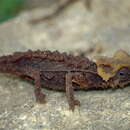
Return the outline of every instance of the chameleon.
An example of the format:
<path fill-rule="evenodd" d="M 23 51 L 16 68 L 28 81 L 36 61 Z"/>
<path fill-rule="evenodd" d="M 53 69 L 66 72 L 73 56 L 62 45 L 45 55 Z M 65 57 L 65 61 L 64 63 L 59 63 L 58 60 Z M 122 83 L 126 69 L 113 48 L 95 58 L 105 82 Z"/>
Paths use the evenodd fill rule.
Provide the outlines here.
<path fill-rule="evenodd" d="M 127 60 L 125 62 L 123 55 L 127 53 L 125 52 L 122 51 L 119 53 L 115 55 L 122 55 L 122 57 L 120 58 L 116 58 L 119 56 L 114 56 L 114 58 L 105 58 L 108 60 L 105 61 L 104 57 L 96 57 L 97 61 L 95 62 L 85 57 L 75 56 L 65 53 L 66 52 L 61 53 L 57 51 L 53 51 L 53 52 L 47 50 L 43 51 L 37 50 L 35 51 L 29 50 L 25 52 L 15 52 L 12 54 L 0 57 L 0 72 L 4 73 L 8 73 L 24 78 L 34 81 L 35 86 L 34 91 L 34 92 L 36 98 L 36 102 L 41 103 L 46 103 L 45 95 L 44 92 L 41 92 L 42 87 L 47 89 L 59 91 L 65 91 L 70 110 L 74 111 L 76 105 L 80 105 L 80 101 L 74 98 L 74 91 L 77 90 L 84 90 L 86 91 L 92 89 L 106 89 L 110 88 L 123 87 L 129 84 L 130 82 L 130 65 Z M 103 75 L 99 70 L 103 70 L 107 69 L 102 65 L 111 65 L 111 63 L 108 59 L 112 59 L 114 61 L 116 61 L 112 65 L 115 66 L 111 69 L 110 68 L 109 75 L 110 75 L 108 79 L 104 79 L 108 72 L 104 71 Z M 113 68 L 116 67 L 114 64 L 118 63 L 118 59 L 120 64 L 118 68 Z M 130 56 L 127 54 L 127 58 L 128 56 L 130 59 Z"/>

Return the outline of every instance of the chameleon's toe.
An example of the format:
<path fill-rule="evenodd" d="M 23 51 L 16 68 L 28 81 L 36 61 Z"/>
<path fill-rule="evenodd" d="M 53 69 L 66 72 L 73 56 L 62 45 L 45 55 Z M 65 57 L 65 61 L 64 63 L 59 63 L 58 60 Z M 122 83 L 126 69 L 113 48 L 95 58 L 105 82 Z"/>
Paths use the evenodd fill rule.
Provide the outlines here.
<path fill-rule="evenodd" d="M 80 101 L 78 100 L 74 100 L 74 104 L 80 106 Z"/>
<path fill-rule="evenodd" d="M 41 94 L 37 95 L 36 100 L 36 102 L 41 103 L 39 104 L 43 104 L 46 103 L 45 99 L 45 95 L 43 93 L 39 93 Z"/>
<path fill-rule="evenodd" d="M 73 111 L 74 111 L 75 107 L 75 105 L 81 106 L 80 105 L 80 101 L 78 100 L 73 100 L 73 102 L 72 100 L 70 104 L 69 102 L 69 109 Z"/>
<path fill-rule="evenodd" d="M 36 90 L 35 88 L 35 92 L 36 102 L 37 102 L 41 104 L 42 104 L 46 103 L 45 98 L 45 93 L 44 95 L 41 91 L 41 89 L 37 88 Z"/>

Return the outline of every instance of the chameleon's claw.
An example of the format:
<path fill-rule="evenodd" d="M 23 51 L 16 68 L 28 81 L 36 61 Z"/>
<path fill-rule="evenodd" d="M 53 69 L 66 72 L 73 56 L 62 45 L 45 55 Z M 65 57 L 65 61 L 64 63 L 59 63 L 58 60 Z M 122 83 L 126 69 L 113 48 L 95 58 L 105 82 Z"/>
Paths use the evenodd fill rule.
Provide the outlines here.
<path fill-rule="evenodd" d="M 69 102 L 69 109 L 73 111 L 75 110 L 75 105 L 81 106 L 80 105 L 80 101 L 78 100 L 73 100 L 73 102 L 72 100 L 70 104 Z"/>
<path fill-rule="evenodd" d="M 40 95 L 36 97 L 36 102 L 41 103 L 39 104 L 43 104 L 46 103 L 45 99 L 45 95 L 41 93 Z"/>
<path fill-rule="evenodd" d="M 74 104 L 80 106 L 80 101 L 78 100 L 74 100 Z"/>
<path fill-rule="evenodd" d="M 46 95 L 42 93 L 39 89 L 35 89 L 35 93 L 36 101 L 37 102 L 41 104 L 42 104 L 46 103 L 45 98 Z"/>

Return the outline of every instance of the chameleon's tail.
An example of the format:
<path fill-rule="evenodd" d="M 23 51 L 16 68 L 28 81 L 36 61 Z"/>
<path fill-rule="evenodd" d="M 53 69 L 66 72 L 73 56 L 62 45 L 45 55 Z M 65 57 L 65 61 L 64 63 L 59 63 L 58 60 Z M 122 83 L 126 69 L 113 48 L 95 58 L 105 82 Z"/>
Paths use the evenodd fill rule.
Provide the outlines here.
<path fill-rule="evenodd" d="M 8 55 L 4 56 L 0 56 L 0 64 L 6 64 L 10 62 L 11 62 L 12 58 L 12 55 Z"/>
<path fill-rule="evenodd" d="M 12 60 L 12 56 L 10 55 L 6 55 L 8 56 L 1 56 L 0 59 L 0 72 L 11 73 L 16 71 L 16 67 L 15 64 L 10 60 Z"/>
<path fill-rule="evenodd" d="M 15 68 L 12 64 L 0 63 L 0 72 L 10 73 L 16 70 L 15 69 Z"/>

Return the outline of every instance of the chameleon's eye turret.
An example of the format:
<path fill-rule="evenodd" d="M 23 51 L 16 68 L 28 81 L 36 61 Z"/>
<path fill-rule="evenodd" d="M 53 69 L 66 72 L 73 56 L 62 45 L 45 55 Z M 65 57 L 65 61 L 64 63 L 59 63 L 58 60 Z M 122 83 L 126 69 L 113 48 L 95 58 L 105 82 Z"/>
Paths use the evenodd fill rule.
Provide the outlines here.
<path fill-rule="evenodd" d="M 130 69 L 126 67 L 122 68 L 117 72 L 115 76 L 118 78 L 120 78 L 118 79 L 122 81 L 126 80 L 130 80 L 129 77 L 130 79 Z"/>
<path fill-rule="evenodd" d="M 122 87 L 129 84 L 130 82 L 130 69 L 126 67 L 124 67 L 122 68 L 116 72 L 116 74 L 107 81 L 111 84 L 110 85 L 117 87 L 115 86 L 118 86 Z"/>
<path fill-rule="evenodd" d="M 116 75 L 118 76 L 116 77 L 122 78 L 120 79 L 125 78 L 126 80 L 126 77 L 127 79 L 130 73 L 130 69 L 126 68 L 123 68 L 119 70 Z"/>
<path fill-rule="evenodd" d="M 124 75 L 125 77 L 125 73 L 123 72 L 119 72 L 119 76 L 123 77 Z"/>

